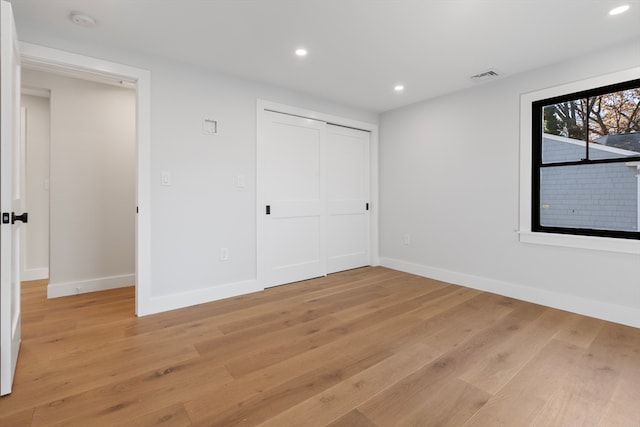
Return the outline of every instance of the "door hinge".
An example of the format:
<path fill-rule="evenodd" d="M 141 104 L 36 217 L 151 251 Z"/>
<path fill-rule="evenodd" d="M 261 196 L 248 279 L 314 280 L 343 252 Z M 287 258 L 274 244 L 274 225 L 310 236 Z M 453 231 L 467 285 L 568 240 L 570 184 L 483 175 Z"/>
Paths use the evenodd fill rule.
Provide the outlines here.
<path fill-rule="evenodd" d="M 366 205 L 366 209 L 368 212 L 369 208 L 369 204 L 367 201 Z"/>
<path fill-rule="evenodd" d="M 266 205 L 266 215 L 270 215 L 271 213 L 271 207 L 270 205 Z"/>

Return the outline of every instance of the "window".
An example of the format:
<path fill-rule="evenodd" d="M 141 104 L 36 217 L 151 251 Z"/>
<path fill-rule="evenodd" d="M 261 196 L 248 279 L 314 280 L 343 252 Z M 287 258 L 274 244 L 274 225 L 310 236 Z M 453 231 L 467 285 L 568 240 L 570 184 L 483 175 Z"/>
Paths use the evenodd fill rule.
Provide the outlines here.
<path fill-rule="evenodd" d="M 531 105 L 531 173 L 531 231 L 538 232 L 634 239 L 640 239 L 640 78 L 615 84 L 535 101 Z"/>

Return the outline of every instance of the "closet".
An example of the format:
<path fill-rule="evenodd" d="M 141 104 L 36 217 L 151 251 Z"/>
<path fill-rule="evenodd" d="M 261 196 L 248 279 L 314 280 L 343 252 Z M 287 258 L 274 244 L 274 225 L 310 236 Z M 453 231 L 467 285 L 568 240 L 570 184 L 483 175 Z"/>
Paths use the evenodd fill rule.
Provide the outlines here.
<path fill-rule="evenodd" d="M 370 265 L 370 135 L 367 131 L 340 126 L 316 119 L 269 111 L 258 112 L 262 115 L 258 128 L 258 262 L 259 276 L 266 287 L 322 276 L 334 272 Z"/>

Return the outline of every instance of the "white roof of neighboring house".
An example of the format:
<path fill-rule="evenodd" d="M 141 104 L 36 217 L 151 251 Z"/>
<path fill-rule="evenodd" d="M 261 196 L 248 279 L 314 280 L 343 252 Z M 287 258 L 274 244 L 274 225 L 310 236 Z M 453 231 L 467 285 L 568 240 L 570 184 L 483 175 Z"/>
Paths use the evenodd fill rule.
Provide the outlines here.
<path fill-rule="evenodd" d="M 609 146 L 596 143 L 591 143 L 590 148 L 612 153 L 624 156 L 636 156 L 640 155 L 640 153 L 637 152 Z M 585 147 L 585 141 L 575 139 L 551 134 L 544 133 L 542 138 L 554 140 L 583 147 Z"/>

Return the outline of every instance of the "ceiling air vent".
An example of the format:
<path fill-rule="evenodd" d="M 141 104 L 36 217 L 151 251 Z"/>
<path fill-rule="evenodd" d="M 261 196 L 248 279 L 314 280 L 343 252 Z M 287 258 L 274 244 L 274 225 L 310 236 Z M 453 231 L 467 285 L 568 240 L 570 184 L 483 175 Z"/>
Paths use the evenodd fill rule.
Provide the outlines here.
<path fill-rule="evenodd" d="M 470 80 L 477 83 L 483 82 L 495 79 L 499 77 L 501 77 L 501 73 L 500 73 L 495 70 L 492 69 L 487 71 L 474 75 L 470 77 Z"/>

